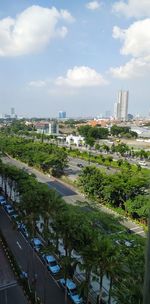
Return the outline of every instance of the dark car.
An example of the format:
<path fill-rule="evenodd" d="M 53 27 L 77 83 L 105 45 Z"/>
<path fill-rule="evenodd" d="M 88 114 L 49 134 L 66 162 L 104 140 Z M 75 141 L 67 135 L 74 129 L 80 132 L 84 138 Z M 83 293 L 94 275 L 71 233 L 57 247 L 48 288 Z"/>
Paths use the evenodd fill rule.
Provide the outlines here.
<path fill-rule="evenodd" d="M 0 205 L 2 205 L 6 204 L 6 201 L 4 196 L 0 195 Z"/>
<path fill-rule="evenodd" d="M 78 163 L 77 166 L 81 168 L 85 167 L 84 166 L 82 163 Z"/>
<path fill-rule="evenodd" d="M 29 234 L 25 225 L 26 224 L 20 223 L 18 221 L 17 226 L 18 230 L 20 230 L 25 237 L 28 238 L 29 236 Z"/>
<path fill-rule="evenodd" d="M 4 204 L 4 208 L 6 212 L 10 215 L 14 213 L 14 210 L 10 204 L 6 204 L 5 206 Z"/>

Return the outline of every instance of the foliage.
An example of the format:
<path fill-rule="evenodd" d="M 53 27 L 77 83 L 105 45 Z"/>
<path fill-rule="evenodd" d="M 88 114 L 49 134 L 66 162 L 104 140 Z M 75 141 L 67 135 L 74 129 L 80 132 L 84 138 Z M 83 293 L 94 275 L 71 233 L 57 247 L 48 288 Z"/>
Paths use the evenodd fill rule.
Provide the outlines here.
<path fill-rule="evenodd" d="M 127 127 L 116 126 L 118 125 L 114 125 L 112 126 L 110 131 L 111 135 L 118 137 L 120 136 L 121 137 L 133 138 L 137 138 L 138 136 L 139 135 L 135 132 L 130 130 L 132 129 L 131 128 L 126 126 Z"/>
<path fill-rule="evenodd" d="M 121 234 L 117 232 L 117 219 L 113 219 L 113 217 L 102 212 L 97 212 L 84 208 L 66 205 L 62 198 L 54 191 L 48 188 L 48 186 L 40 183 L 32 176 L 28 175 L 25 171 L 4 164 L 0 163 L 1 186 L 14 202 L 14 207 L 19 213 L 20 222 L 25 222 L 31 237 L 36 233 L 36 226 L 38 219 L 42 217 L 44 221 L 43 237 L 45 237 L 44 230 L 48 231 L 46 240 L 50 239 L 51 242 L 57 240 L 62 240 L 65 251 L 65 258 L 62 258 L 62 268 L 65 276 L 73 277 L 72 276 L 77 264 L 85 271 L 85 280 L 82 285 L 82 290 L 87 302 L 89 297 L 90 285 L 92 279 L 92 275 L 95 274 L 100 282 L 100 299 L 102 295 L 102 283 L 105 275 L 108 277 L 110 283 L 109 290 L 109 304 L 112 296 L 116 299 L 117 303 L 127 303 L 131 304 L 142 303 L 142 292 L 144 261 L 144 241 L 137 239 L 132 236 L 130 242 L 133 246 L 129 247 L 125 246 L 126 238 L 131 238 L 125 233 L 124 235 L 122 227 Z M 101 180 L 100 184 L 96 183 L 97 188 L 102 184 L 101 192 L 105 188 L 104 175 L 95 171 L 95 168 L 86 168 L 86 174 L 88 174 L 88 179 L 92 175 Z M 78 254 L 81 259 L 74 261 L 72 255 L 74 249 Z M 14 197 L 18 192 L 20 198 L 19 202 L 15 202 Z M 92 196 L 93 194 L 93 189 L 91 186 Z M 10 188 L 14 188 L 12 192 Z"/>
<path fill-rule="evenodd" d="M 2 136 L 2 134 L 0 138 L 1 140 L 1 149 L 6 152 L 10 155 L 15 158 L 17 158 L 24 162 L 28 163 L 31 166 L 35 166 L 38 168 L 42 169 L 43 171 L 51 173 L 52 175 L 59 176 L 63 173 L 63 171 L 67 164 L 67 154 L 64 149 L 62 149 L 55 145 L 50 145 L 47 143 L 32 142 L 32 140 L 14 137 L 6 136 Z"/>
<path fill-rule="evenodd" d="M 149 178 L 145 174 L 138 170 L 137 170 L 136 174 L 131 168 L 127 166 L 127 168 L 118 172 L 114 174 L 107 175 L 106 173 L 102 173 L 101 170 L 95 167 L 84 167 L 79 177 L 78 184 L 87 196 L 100 202 L 104 204 L 109 202 L 113 207 L 120 207 L 124 209 L 134 218 L 134 211 L 136 215 L 137 213 L 137 217 L 142 220 L 147 220 L 148 210 L 150 203 L 150 199 L 148 195 L 146 196 L 145 192 L 149 184 Z"/>
<path fill-rule="evenodd" d="M 99 139 L 103 139 L 108 137 L 109 132 L 107 128 L 103 128 L 98 126 L 94 127 L 88 126 L 90 125 L 84 125 L 86 126 L 82 126 L 78 128 L 78 130 L 79 134 L 85 137 L 85 140 L 87 144 L 91 146 L 94 145 L 95 140 Z M 91 143 L 92 140 L 92 145 Z M 90 140 L 90 144 L 89 142 Z"/>

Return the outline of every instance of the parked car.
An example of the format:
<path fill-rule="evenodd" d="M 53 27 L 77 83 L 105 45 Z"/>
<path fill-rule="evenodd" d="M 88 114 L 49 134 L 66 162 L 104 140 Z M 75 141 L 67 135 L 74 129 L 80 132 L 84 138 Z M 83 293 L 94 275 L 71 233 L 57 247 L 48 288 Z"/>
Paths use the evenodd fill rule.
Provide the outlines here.
<path fill-rule="evenodd" d="M 31 241 L 32 244 L 34 249 L 38 252 L 39 252 L 42 247 L 42 243 L 40 239 L 38 238 L 33 238 Z"/>
<path fill-rule="evenodd" d="M 5 204 L 4 207 L 5 211 L 10 215 L 15 212 L 14 211 L 14 210 L 10 204 Z"/>
<path fill-rule="evenodd" d="M 0 195 L 0 205 L 2 205 L 6 204 L 6 201 L 4 196 Z"/>
<path fill-rule="evenodd" d="M 17 221 L 18 215 L 14 210 L 12 213 L 11 211 L 11 215 L 10 213 L 12 219 Z"/>
<path fill-rule="evenodd" d="M 60 270 L 60 267 L 57 262 L 54 256 L 50 255 L 45 255 L 43 256 L 48 268 L 48 270 L 50 270 L 53 274 L 57 274 Z"/>
<path fill-rule="evenodd" d="M 77 287 L 75 283 L 72 280 L 68 279 L 67 278 L 66 283 L 64 278 L 63 278 L 59 280 L 59 283 L 62 288 L 65 289 L 66 286 L 67 288 L 67 293 L 71 300 L 74 304 L 82 304 L 83 302 L 83 300 L 79 295 L 77 291 Z"/>
<path fill-rule="evenodd" d="M 21 231 L 23 235 L 27 238 L 29 237 L 29 235 L 26 227 L 25 224 L 21 223 L 18 222 L 17 224 L 17 228 Z"/>

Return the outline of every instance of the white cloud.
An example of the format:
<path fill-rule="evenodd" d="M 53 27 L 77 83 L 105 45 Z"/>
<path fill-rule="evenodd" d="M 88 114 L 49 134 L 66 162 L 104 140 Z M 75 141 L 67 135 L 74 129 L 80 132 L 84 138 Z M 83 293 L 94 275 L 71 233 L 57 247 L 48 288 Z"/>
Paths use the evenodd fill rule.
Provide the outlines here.
<path fill-rule="evenodd" d="M 146 56 L 148 57 L 137 58 L 133 58 L 128 62 L 126 64 L 119 67 L 114 68 L 110 68 L 110 72 L 113 77 L 115 78 L 126 79 L 130 79 L 134 78 L 141 77 L 146 74 L 146 73 L 150 71 L 150 56 Z"/>
<path fill-rule="evenodd" d="M 150 72 L 150 30 L 149 32 L 150 26 L 150 18 L 149 18 L 135 22 L 129 26 L 130 27 L 126 29 L 122 29 L 116 26 L 113 29 L 113 37 L 116 39 L 120 39 L 123 43 L 123 45 L 121 49 L 121 54 L 126 55 L 131 55 L 132 57 L 127 63 L 121 66 L 113 68 L 110 68 L 110 73 L 111 73 L 113 77 L 125 79 L 130 79 L 132 78 L 144 76 L 149 70 Z"/>
<path fill-rule="evenodd" d="M 127 17 L 133 17 L 137 18 L 144 17 L 150 17 L 150 0 L 129 0 L 125 1 L 118 1 L 114 3 L 113 7 L 113 11 L 119 13 L 120 13 L 126 16 Z"/>
<path fill-rule="evenodd" d="M 69 69 L 67 72 L 65 77 L 63 77 L 61 76 L 56 79 L 55 84 L 61 86 L 67 86 L 79 88 L 84 87 L 101 86 L 107 84 L 107 82 L 103 77 L 102 75 L 98 73 L 93 69 L 90 68 L 86 66 L 76 66 L 72 68 L 74 69 Z"/>
<path fill-rule="evenodd" d="M 96 1 L 90 1 L 92 2 L 88 2 L 86 5 L 87 8 L 91 10 L 95 10 L 99 9 L 101 5 L 100 2 Z"/>
<path fill-rule="evenodd" d="M 65 10 L 60 10 L 60 13 L 63 19 L 66 20 L 66 21 L 71 23 L 75 21 L 75 18 L 71 15 L 69 11 Z"/>
<path fill-rule="evenodd" d="M 17 56 L 36 52 L 40 50 L 46 46 L 50 41 L 52 39 L 56 37 L 64 38 L 68 32 L 67 28 L 60 23 L 67 22 L 72 22 L 75 20 L 68 11 L 64 10 L 58 10 L 54 7 L 50 8 L 46 8 L 39 6 L 34 5 L 26 9 L 21 13 L 17 15 L 15 19 L 8 17 L 0 20 L 0 56 Z"/>
<path fill-rule="evenodd" d="M 41 88 L 46 87 L 47 83 L 47 81 L 39 80 L 35 81 L 30 81 L 28 85 L 30 87 Z"/>
<path fill-rule="evenodd" d="M 150 17 L 146 19 L 135 22 L 127 29 L 120 29 L 119 27 L 115 26 L 113 29 L 113 37 L 117 39 L 119 39 L 123 41 L 123 46 L 121 50 L 121 53 L 125 55 L 131 55 L 135 57 L 146 56 L 150 54 Z"/>

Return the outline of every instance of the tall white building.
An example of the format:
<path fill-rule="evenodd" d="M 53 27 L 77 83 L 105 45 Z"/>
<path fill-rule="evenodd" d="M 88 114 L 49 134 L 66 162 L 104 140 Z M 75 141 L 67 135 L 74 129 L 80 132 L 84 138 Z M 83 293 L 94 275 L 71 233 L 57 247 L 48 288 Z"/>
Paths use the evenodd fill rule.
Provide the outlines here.
<path fill-rule="evenodd" d="M 117 101 L 114 105 L 114 118 L 120 120 L 126 121 L 128 117 L 128 106 L 129 92 L 127 91 L 122 91 L 122 90 L 118 92 L 118 97 Z"/>

